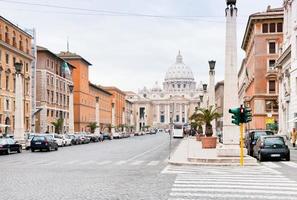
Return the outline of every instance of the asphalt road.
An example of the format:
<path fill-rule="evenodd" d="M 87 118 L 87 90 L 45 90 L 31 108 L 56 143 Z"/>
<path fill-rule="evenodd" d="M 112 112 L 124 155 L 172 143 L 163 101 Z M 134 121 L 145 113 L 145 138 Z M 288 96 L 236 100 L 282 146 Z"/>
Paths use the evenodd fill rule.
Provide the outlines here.
<path fill-rule="evenodd" d="M 91 200 L 99 199 L 114 200 L 167 199 L 175 176 L 170 174 L 160 174 L 166 165 L 169 152 L 169 138 L 168 134 L 151 135 L 141 136 L 90 144 L 59 148 L 58 152 L 38 152 L 32 153 L 29 151 L 18 154 L 4 155 L 0 157 L 0 174 L 1 180 L 0 195 L 0 199 L 23 200 Z M 173 140 L 173 148 L 177 145 L 178 140 Z"/>

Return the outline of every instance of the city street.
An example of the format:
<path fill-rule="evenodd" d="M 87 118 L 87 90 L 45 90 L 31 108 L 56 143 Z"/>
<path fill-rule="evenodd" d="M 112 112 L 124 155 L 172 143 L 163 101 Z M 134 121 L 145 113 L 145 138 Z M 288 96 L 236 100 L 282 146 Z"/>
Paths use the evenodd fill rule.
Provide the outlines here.
<path fill-rule="evenodd" d="M 167 166 L 167 161 L 169 150 L 169 135 L 165 134 L 149 135 L 141 136 L 118 140 L 106 141 L 102 143 L 92 143 L 87 145 L 83 145 L 60 148 L 57 152 L 39 152 L 31 153 L 30 151 L 19 154 L 12 154 L 8 156 L 0 156 L 0 176 L 3 184 L 0 189 L 1 199 L 22 200 L 64 200 L 81 199 L 86 200 L 103 199 L 114 200 L 119 199 L 123 200 L 140 199 L 167 199 L 175 176 L 160 173 Z M 178 142 L 178 140 L 173 140 L 173 148 Z"/>

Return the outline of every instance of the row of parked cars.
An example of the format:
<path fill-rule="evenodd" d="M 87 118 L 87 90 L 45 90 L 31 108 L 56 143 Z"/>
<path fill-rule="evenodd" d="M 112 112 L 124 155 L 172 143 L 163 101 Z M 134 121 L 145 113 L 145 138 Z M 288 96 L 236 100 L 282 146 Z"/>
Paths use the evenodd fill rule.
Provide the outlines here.
<path fill-rule="evenodd" d="M 277 135 L 273 132 L 268 130 L 249 130 L 251 131 L 247 131 L 244 139 L 245 143 L 245 147 L 247 148 L 248 154 L 248 155 L 252 156 L 256 158 L 260 161 L 275 159 L 282 160 L 290 161 L 290 150 L 287 144 L 286 143 L 286 136 Z"/>

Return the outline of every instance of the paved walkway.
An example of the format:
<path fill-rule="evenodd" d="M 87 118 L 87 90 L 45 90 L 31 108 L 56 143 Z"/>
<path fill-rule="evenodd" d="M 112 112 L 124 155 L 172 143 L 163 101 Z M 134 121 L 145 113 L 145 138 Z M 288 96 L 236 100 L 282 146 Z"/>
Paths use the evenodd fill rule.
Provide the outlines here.
<path fill-rule="evenodd" d="M 239 163 L 239 157 L 218 157 L 217 154 L 217 149 L 202 149 L 202 145 L 200 141 L 196 141 L 195 137 L 186 137 L 188 138 L 184 138 L 176 149 L 175 152 L 173 152 L 169 161 L 170 164 L 179 165 L 238 165 Z M 246 164 L 253 165 L 257 165 L 257 164 L 256 160 L 248 156 L 249 157 L 245 157 L 246 163 Z"/>

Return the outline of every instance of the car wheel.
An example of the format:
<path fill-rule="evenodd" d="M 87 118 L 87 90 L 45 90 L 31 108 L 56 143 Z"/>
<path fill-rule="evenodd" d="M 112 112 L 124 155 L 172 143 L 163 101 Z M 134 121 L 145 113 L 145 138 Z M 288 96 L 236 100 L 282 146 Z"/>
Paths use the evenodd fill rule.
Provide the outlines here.
<path fill-rule="evenodd" d="M 8 148 L 6 152 L 6 155 L 9 155 L 11 152 L 10 148 Z"/>
<path fill-rule="evenodd" d="M 289 152 L 286 156 L 286 161 L 290 161 L 290 155 Z"/>
<path fill-rule="evenodd" d="M 264 161 L 263 157 L 261 152 L 258 153 L 258 158 L 260 162 Z"/>
<path fill-rule="evenodd" d="M 56 146 L 55 151 L 58 151 L 58 147 L 57 148 Z"/>
<path fill-rule="evenodd" d="M 31 152 L 35 152 L 35 149 L 31 148 Z"/>
<path fill-rule="evenodd" d="M 17 153 L 21 153 L 22 151 L 22 147 L 19 147 L 18 151 L 17 149 Z"/>

